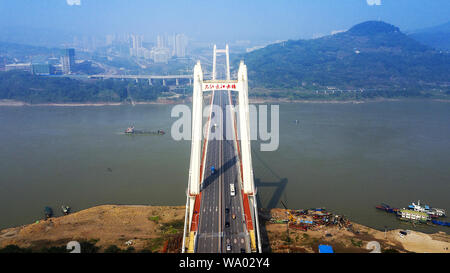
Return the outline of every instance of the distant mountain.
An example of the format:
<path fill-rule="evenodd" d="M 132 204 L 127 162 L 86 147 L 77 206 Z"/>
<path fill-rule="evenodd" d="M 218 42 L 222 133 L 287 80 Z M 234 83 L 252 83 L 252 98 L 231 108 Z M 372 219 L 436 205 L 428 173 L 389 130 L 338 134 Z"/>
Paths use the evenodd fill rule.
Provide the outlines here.
<path fill-rule="evenodd" d="M 450 20 L 449 22 L 433 27 L 415 31 L 408 35 L 411 37 L 422 43 L 434 48 L 442 50 L 450 50 Z"/>
<path fill-rule="evenodd" d="M 0 41 L 4 42 L 20 44 L 24 44 L 36 46 L 49 47 L 63 47 L 73 41 L 72 35 L 66 32 L 60 30 L 54 29 L 37 28 L 29 27 L 9 26 L 11 27 L 6 27 L 0 28 Z"/>
<path fill-rule="evenodd" d="M 396 90 L 416 92 L 424 89 L 441 88 L 448 90 L 450 65 L 450 55 L 436 51 L 429 47 L 420 43 L 401 32 L 396 26 L 380 21 L 369 21 L 356 25 L 345 32 L 310 40 L 292 40 L 276 44 L 239 56 L 244 59 L 248 67 L 250 83 L 252 87 L 314 90 L 334 87 L 342 89 L 353 89 L 358 88 L 382 90 Z"/>
<path fill-rule="evenodd" d="M 61 49 L 55 48 L 49 48 L 41 46 L 37 46 L 21 44 L 16 43 L 4 42 L 0 42 L 0 56 L 8 56 L 22 58 L 31 56 L 42 55 L 54 55 L 59 56 L 61 53 Z"/>

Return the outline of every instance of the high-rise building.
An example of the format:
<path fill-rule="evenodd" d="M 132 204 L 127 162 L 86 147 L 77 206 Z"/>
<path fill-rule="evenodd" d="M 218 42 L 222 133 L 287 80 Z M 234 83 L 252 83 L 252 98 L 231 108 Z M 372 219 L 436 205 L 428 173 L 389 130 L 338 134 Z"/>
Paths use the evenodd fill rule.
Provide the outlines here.
<path fill-rule="evenodd" d="M 158 33 L 157 40 L 157 48 L 164 48 L 166 47 L 166 43 L 165 39 L 166 40 L 164 36 L 159 34 Z"/>
<path fill-rule="evenodd" d="M 185 57 L 186 55 L 187 37 L 183 34 L 178 34 L 176 35 L 175 44 L 175 55 L 178 57 Z"/>
<path fill-rule="evenodd" d="M 116 39 L 116 35 L 114 34 L 108 34 L 107 36 L 106 34 L 105 42 L 107 46 L 112 45 L 113 43 Z"/>
<path fill-rule="evenodd" d="M 169 46 L 171 46 L 171 56 L 175 56 L 176 54 L 176 35 L 174 34 L 170 36 L 170 40 L 168 41 L 170 41 Z"/>
<path fill-rule="evenodd" d="M 68 48 L 63 50 L 63 54 L 61 58 L 62 71 L 64 74 L 68 74 L 72 73 L 73 68 L 75 63 L 75 49 L 71 48 Z"/>
<path fill-rule="evenodd" d="M 153 54 L 151 54 L 155 63 L 167 63 L 171 56 L 170 54 L 170 50 L 167 48 L 153 48 L 152 53 Z"/>
<path fill-rule="evenodd" d="M 31 72 L 36 75 L 50 75 L 54 73 L 54 70 L 52 65 L 50 64 L 45 64 L 39 63 L 37 64 L 32 64 L 31 68 Z"/>
<path fill-rule="evenodd" d="M 138 56 L 143 55 L 139 53 L 142 52 L 142 48 L 143 36 L 141 35 L 130 34 L 130 42 L 131 46 L 130 51 L 130 55 L 133 56 L 140 57 Z"/>

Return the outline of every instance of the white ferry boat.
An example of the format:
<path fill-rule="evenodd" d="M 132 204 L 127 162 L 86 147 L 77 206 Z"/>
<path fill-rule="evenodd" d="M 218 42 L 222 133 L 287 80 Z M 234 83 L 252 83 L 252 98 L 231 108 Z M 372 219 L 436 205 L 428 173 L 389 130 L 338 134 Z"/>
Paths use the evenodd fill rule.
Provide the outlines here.
<path fill-rule="evenodd" d="M 427 205 L 420 205 L 420 199 L 416 205 L 413 201 L 412 204 L 408 206 L 409 211 L 410 210 L 427 213 L 429 215 L 432 217 L 441 217 L 446 216 L 446 213 L 444 209 L 434 208 L 431 207 Z"/>

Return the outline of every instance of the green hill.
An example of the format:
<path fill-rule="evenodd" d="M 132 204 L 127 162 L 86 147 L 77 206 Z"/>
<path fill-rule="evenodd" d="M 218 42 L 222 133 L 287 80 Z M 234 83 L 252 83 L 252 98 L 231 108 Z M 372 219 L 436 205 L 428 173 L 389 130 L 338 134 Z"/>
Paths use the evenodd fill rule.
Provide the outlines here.
<path fill-rule="evenodd" d="M 432 27 L 416 31 L 413 33 L 409 34 L 409 36 L 422 43 L 430 46 L 439 50 L 445 50 L 450 51 L 450 21 L 447 23 Z"/>
<path fill-rule="evenodd" d="M 0 100 L 15 100 L 30 103 L 76 103 L 109 102 L 125 102 L 130 94 L 135 101 L 149 101 L 156 100 L 161 93 L 169 91 L 168 87 L 160 85 L 149 85 L 143 82 L 125 81 L 111 79 L 101 80 L 78 80 L 65 77 L 49 77 L 33 75 L 27 72 L 13 71 L 0 72 Z"/>
<path fill-rule="evenodd" d="M 422 91 L 436 90 L 445 92 L 449 91 L 450 76 L 450 54 L 442 53 L 420 43 L 404 34 L 395 26 L 379 21 L 369 21 L 356 25 L 345 32 L 310 40 L 291 40 L 276 44 L 270 45 L 262 49 L 256 50 L 239 57 L 244 59 L 248 67 L 250 83 L 251 87 L 255 88 L 308 91 L 323 90 L 361 90 L 376 92 L 381 96 L 410 95 L 417 95 Z"/>

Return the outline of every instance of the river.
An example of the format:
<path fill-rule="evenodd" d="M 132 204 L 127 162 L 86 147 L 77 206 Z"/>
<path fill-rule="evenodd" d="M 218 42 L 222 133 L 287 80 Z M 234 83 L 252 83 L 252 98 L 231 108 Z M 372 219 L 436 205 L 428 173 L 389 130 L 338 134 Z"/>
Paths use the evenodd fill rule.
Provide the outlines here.
<path fill-rule="evenodd" d="M 427 100 L 405 100 L 354 104 L 310 103 L 280 104 L 280 146 L 274 152 L 260 152 L 258 142 L 253 143 L 253 165 L 260 203 L 264 207 L 281 207 L 280 200 L 291 208 L 303 208 L 324 207 L 348 217 L 353 221 L 376 228 L 402 228 L 433 232 L 439 230 L 448 231 L 448 227 L 412 226 L 396 220 L 394 216 L 375 210 L 374 206 L 384 201 L 394 207 L 403 207 L 419 199 L 433 206 L 450 210 L 450 103 Z M 37 106 L 0 107 L 0 229 L 30 223 L 42 218 L 44 206 L 49 206 L 60 216 L 60 206 L 67 203 L 76 211 L 100 204 L 184 205 L 188 174 L 190 147 L 189 141 L 173 141 L 170 135 L 170 128 L 175 119 L 170 117 L 171 105 L 65 107 Z M 168 134 L 161 136 L 153 135 L 129 136 L 122 133 L 131 123 L 141 130 L 165 130 Z"/>

